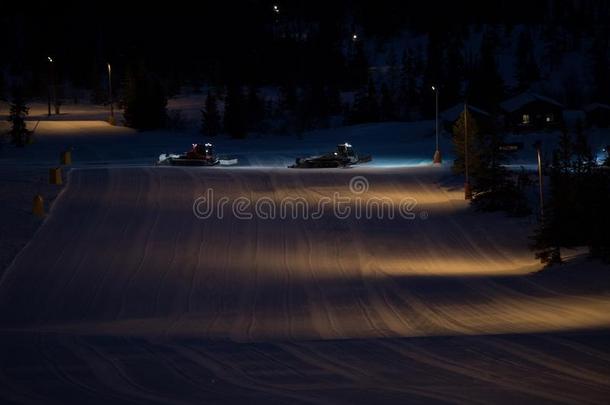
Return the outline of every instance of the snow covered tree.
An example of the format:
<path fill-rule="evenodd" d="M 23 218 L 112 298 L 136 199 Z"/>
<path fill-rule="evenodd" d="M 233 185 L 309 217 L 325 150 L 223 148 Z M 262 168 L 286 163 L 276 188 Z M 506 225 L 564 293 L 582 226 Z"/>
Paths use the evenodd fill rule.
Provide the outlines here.
<path fill-rule="evenodd" d="M 167 121 L 167 98 L 164 90 L 159 80 L 140 66 L 136 67 L 132 67 L 128 70 L 123 99 L 125 124 L 129 127 L 140 129 L 154 129 L 164 127 Z"/>
<path fill-rule="evenodd" d="M 220 132 L 221 126 L 221 120 L 216 98 L 209 90 L 208 92 L 205 104 L 205 108 L 201 111 L 202 115 L 202 125 L 201 132 L 208 136 L 216 136 Z"/>
<path fill-rule="evenodd" d="M 537 63 L 534 54 L 534 44 L 528 30 L 524 29 L 520 34 L 518 41 L 516 50 L 515 65 L 516 78 L 518 83 L 518 90 L 523 91 L 528 89 L 535 81 L 539 80 L 540 75 Z"/>
<path fill-rule="evenodd" d="M 19 147 L 25 146 L 30 140 L 31 131 L 27 130 L 27 125 L 25 119 L 29 112 L 29 110 L 19 92 L 16 92 L 11 103 L 10 107 L 8 121 L 12 124 L 9 133 L 10 139 L 12 143 Z"/>
<path fill-rule="evenodd" d="M 246 102 L 241 87 L 235 83 L 228 86 L 226 99 L 225 99 L 224 122 L 224 129 L 226 133 L 235 138 L 245 138 L 247 133 L 247 121 Z"/>

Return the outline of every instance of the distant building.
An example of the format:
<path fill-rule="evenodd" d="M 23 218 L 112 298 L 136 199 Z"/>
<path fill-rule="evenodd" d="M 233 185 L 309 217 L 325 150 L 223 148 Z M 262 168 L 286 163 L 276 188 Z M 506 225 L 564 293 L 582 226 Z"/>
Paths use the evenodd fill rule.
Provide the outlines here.
<path fill-rule="evenodd" d="M 599 103 L 593 103 L 584 107 L 587 123 L 590 126 L 601 128 L 606 128 L 610 127 L 610 105 Z"/>
<path fill-rule="evenodd" d="M 507 100 L 501 103 L 500 106 L 504 114 L 504 121 L 508 129 L 512 130 L 521 131 L 549 129 L 557 128 L 562 123 L 564 106 L 554 99 L 530 92 L 525 92 Z"/>
<path fill-rule="evenodd" d="M 451 133 L 454 125 L 464 110 L 464 103 L 460 103 L 452 107 L 439 113 L 439 119 L 441 124 L 445 130 Z M 471 115 L 476 122 L 480 130 L 484 131 L 493 124 L 493 119 L 491 114 L 486 111 L 469 104 L 468 109 Z"/>

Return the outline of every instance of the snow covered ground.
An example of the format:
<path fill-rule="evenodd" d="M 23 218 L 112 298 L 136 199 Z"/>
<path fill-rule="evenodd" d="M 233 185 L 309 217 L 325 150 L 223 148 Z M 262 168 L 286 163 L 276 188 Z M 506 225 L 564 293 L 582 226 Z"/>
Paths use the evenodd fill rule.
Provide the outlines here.
<path fill-rule="evenodd" d="M 540 268 L 526 245 L 530 223 L 496 215 L 483 215 L 470 212 L 459 191 L 447 191 L 435 185 L 442 175 L 434 168 L 327 170 L 301 171 L 286 169 L 191 169 L 145 168 L 73 170 L 69 185 L 36 236 L 6 272 L 0 285 L 0 317 L 5 325 L 28 329 L 85 333 L 224 338 L 240 341 L 287 339 L 332 339 L 366 337 L 532 332 L 604 327 L 609 321 L 610 298 L 605 295 L 543 293 L 544 287 L 528 274 Z M 357 219 L 355 205 L 365 206 L 372 199 L 385 198 L 397 208 L 401 199 L 411 198 L 413 218 L 390 215 L 390 209 Z M 265 219 L 251 207 L 238 213 L 228 210 L 238 198 L 247 198 L 253 204 L 264 197 L 278 206 L 275 218 Z M 338 217 L 325 205 L 322 218 L 314 219 L 313 210 L 322 198 L 331 198 L 338 192 L 353 212 L 344 219 Z M 211 189 L 215 203 L 225 197 L 228 202 L 222 212 L 213 204 L 214 213 L 204 220 L 195 217 L 192 207 L 195 199 L 206 194 Z M 301 198 L 311 209 L 307 215 L 293 207 L 282 220 L 279 206 L 289 198 Z M 348 187 L 355 175 L 367 180 L 369 190 L 359 195 Z M 36 297 L 22 295 L 28 288 L 37 291 Z"/>
<path fill-rule="evenodd" d="M 5 273 L 0 284 L 0 313 L 4 364 L 1 382 L 5 399 L 33 402 L 42 397 L 63 401 L 124 402 L 221 403 L 251 401 L 289 403 L 369 403 L 374 399 L 390 402 L 477 402 L 546 401 L 603 403 L 610 391 L 607 372 L 610 361 L 606 330 L 610 322 L 610 286 L 606 270 L 589 263 L 576 263 L 559 273 L 531 274 L 539 268 L 526 247 L 530 223 L 498 216 L 472 213 L 461 199 L 461 193 L 436 186 L 442 174 L 430 168 L 367 169 L 298 171 L 287 169 L 190 169 L 151 167 L 72 170 L 69 184 L 38 233 Z M 310 205 L 335 192 L 365 201 L 384 195 L 395 202 L 407 196 L 416 199 L 415 219 L 282 219 L 194 218 L 192 202 L 209 188 L 230 199 L 303 197 Z M 347 185 L 354 176 L 367 178 L 368 192 L 354 195 Z"/>
<path fill-rule="evenodd" d="M 202 137 L 194 132 L 138 132 L 97 121 L 67 120 L 39 122 L 35 144 L 23 149 L 4 149 L 0 158 L 3 188 L 12 199 L 3 219 L 29 201 L 37 176 L 58 163 L 59 152 L 72 147 L 75 163 L 68 182 L 41 227 L 0 278 L 0 400 L 10 403 L 411 403 L 433 402 L 504 403 L 606 403 L 610 393 L 610 345 L 610 278 L 606 267 L 577 258 L 559 271 L 542 272 L 527 247 L 532 221 L 474 212 L 463 202 L 461 190 L 450 187 L 448 167 L 432 167 L 427 164 L 434 140 L 432 122 L 364 125 L 292 136 L 241 140 L 217 139 L 218 152 L 239 155 L 242 167 L 180 168 L 150 166 L 160 152 L 182 151 Z M 374 164 L 352 169 L 296 170 L 284 168 L 298 155 L 324 151 L 345 140 L 374 155 Z M 265 201 L 274 206 L 298 199 L 309 213 L 316 212 L 321 200 L 346 197 L 350 213 L 342 220 L 326 205 L 320 219 L 306 217 L 265 219 L 249 205 L 253 219 L 242 219 L 229 209 L 238 201 Z M 359 219 L 354 212 L 382 199 L 396 209 L 405 200 L 413 217 L 390 217 L 387 210 Z M 227 200 L 222 216 L 216 204 L 209 219 L 195 218 L 193 203 L 213 189 L 213 201 Z M 28 179 L 13 194 L 9 178 Z M 59 190 L 45 185 L 41 192 L 51 196 Z"/>

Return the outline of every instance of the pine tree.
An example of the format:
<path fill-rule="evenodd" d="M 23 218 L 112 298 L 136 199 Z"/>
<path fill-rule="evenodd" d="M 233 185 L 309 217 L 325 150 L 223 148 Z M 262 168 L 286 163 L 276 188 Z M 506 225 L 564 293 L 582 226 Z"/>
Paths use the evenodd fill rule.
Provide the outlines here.
<path fill-rule="evenodd" d="M 383 83 L 381 87 L 381 92 L 380 113 L 382 121 L 391 121 L 396 120 L 397 117 L 396 104 L 394 100 L 394 97 L 389 87 L 386 83 Z"/>
<path fill-rule="evenodd" d="M 380 114 L 380 110 L 378 100 L 376 87 L 373 79 L 369 77 L 367 96 L 368 106 L 369 122 L 375 122 L 379 121 Z"/>
<path fill-rule="evenodd" d="M 329 99 L 322 83 L 323 82 L 317 81 L 306 87 L 301 105 L 301 110 L 303 113 L 304 123 L 306 124 L 305 128 L 316 128 L 327 127 L 330 113 Z"/>
<path fill-rule="evenodd" d="M 342 113 L 342 109 L 343 107 L 341 97 L 341 93 L 336 83 L 330 83 L 326 89 L 326 98 L 328 106 L 329 112 L 332 115 L 338 115 Z"/>
<path fill-rule="evenodd" d="M 484 211 L 504 211 L 515 216 L 522 216 L 527 215 L 531 212 L 523 188 L 518 186 L 513 179 L 511 173 L 504 165 L 508 159 L 506 152 L 502 151 L 501 147 L 504 143 L 503 133 L 492 126 L 486 133 L 481 134 L 477 137 L 475 149 L 480 163 L 472 172 L 473 205 L 478 209 Z"/>
<path fill-rule="evenodd" d="M 362 88 L 356 93 L 353 107 L 351 111 L 350 122 L 356 124 L 354 123 L 377 122 L 379 119 L 379 106 L 377 98 L 377 94 L 374 82 L 371 77 L 369 78 L 368 85 Z"/>
<path fill-rule="evenodd" d="M 389 89 L 392 94 L 396 94 L 400 85 L 400 76 L 401 70 L 399 66 L 394 48 L 392 48 L 388 55 L 386 63 L 388 67 L 387 77 L 387 81 Z"/>
<path fill-rule="evenodd" d="M 443 68 L 446 64 L 445 55 L 443 51 L 445 42 L 439 31 L 433 30 L 428 36 L 427 56 L 423 80 L 423 90 L 421 97 L 421 103 L 420 107 L 425 116 L 431 118 L 434 114 L 434 96 L 432 92 L 426 90 L 431 89 L 431 86 L 440 86 L 441 83 L 445 83 Z"/>
<path fill-rule="evenodd" d="M 247 128 L 246 124 L 247 118 L 245 102 L 241 86 L 232 83 L 228 88 L 225 102 L 224 119 L 224 129 L 226 133 L 235 138 L 245 138 L 247 133 Z"/>
<path fill-rule="evenodd" d="M 202 125 L 201 132 L 208 136 L 216 136 L 220 132 L 221 126 L 220 114 L 218 108 L 216 98 L 209 90 L 205 102 L 205 108 L 201 111 L 202 115 Z"/>
<path fill-rule="evenodd" d="M 453 140 L 454 152 L 456 157 L 452 167 L 455 174 L 464 174 L 465 164 L 466 128 L 467 126 L 468 136 L 467 142 L 468 148 L 468 153 L 469 173 L 473 173 L 477 171 L 481 163 L 478 149 L 479 139 L 479 129 L 476 121 L 471 114 L 469 109 L 466 108 L 460 115 L 453 127 Z"/>
<path fill-rule="evenodd" d="M 400 114 L 403 118 L 408 120 L 412 118 L 411 114 L 419 104 L 419 101 L 417 85 L 417 76 L 415 56 L 411 48 L 403 53 L 402 60 L 400 78 L 400 88 L 398 97 L 400 106 Z"/>
<path fill-rule="evenodd" d="M 586 132 L 585 132 L 581 121 L 579 120 L 576 124 L 576 135 L 573 147 L 574 158 L 573 169 L 574 175 L 582 177 L 591 173 L 595 165 L 595 159 L 592 152 Z"/>
<path fill-rule="evenodd" d="M 167 119 L 167 98 L 164 90 L 159 80 L 140 66 L 128 69 L 127 77 L 123 100 L 125 124 L 129 127 L 140 129 L 153 129 L 160 128 L 166 125 Z"/>
<path fill-rule="evenodd" d="M 298 103 L 298 94 L 296 86 L 293 81 L 289 81 L 280 86 L 279 92 L 280 92 L 279 98 L 278 107 L 281 111 L 285 113 L 289 111 L 295 111 Z"/>
<path fill-rule="evenodd" d="M 27 130 L 27 125 L 25 119 L 29 112 L 29 108 L 26 106 L 25 102 L 21 96 L 20 92 L 15 92 L 10 108 L 8 120 L 11 124 L 11 127 L 9 131 L 10 138 L 12 143 L 19 147 L 25 146 L 30 140 L 31 131 Z"/>
<path fill-rule="evenodd" d="M 571 174 L 573 163 L 572 159 L 573 153 L 573 143 L 567 130 L 564 126 L 560 137 L 558 147 L 553 154 L 553 160 L 550 171 L 549 182 L 549 195 L 545 200 L 544 211 L 534 235 L 534 242 L 531 247 L 535 252 L 536 257 L 543 263 L 550 265 L 562 262 L 561 247 L 573 247 L 575 239 L 579 237 L 574 233 L 575 225 L 581 219 L 574 216 L 573 206 L 575 196 Z"/>
<path fill-rule="evenodd" d="M 515 68 L 518 85 L 518 89 L 521 91 L 527 90 L 533 82 L 539 80 L 540 76 L 539 70 L 534 55 L 534 45 L 530 34 L 528 30 L 523 30 L 520 34 L 516 49 Z"/>
<path fill-rule="evenodd" d="M 589 189 L 587 191 L 588 200 L 587 209 L 588 214 L 587 223 L 587 229 L 589 252 L 591 257 L 601 259 L 607 263 L 610 263 L 610 211 L 608 208 L 610 205 L 610 170 L 596 170 L 591 176 Z"/>
<path fill-rule="evenodd" d="M 261 128 L 261 124 L 265 117 L 265 105 L 264 100 L 260 97 L 258 89 L 254 85 L 249 86 L 248 90 L 246 103 L 247 103 L 246 109 L 247 123 L 248 130 L 253 131 L 259 131 Z"/>
<path fill-rule="evenodd" d="M 352 88 L 359 88 L 367 83 L 368 71 L 369 67 L 367 57 L 365 52 L 364 45 L 363 41 L 357 40 L 354 46 L 354 52 L 348 66 L 350 72 L 351 82 L 350 84 Z"/>
<path fill-rule="evenodd" d="M 474 71 L 470 75 L 469 80 L 468 97 L 469 101 L 473 104 L 492 111 L 496 110 L 498 105 L 504 97 L 505 90 L 503 80 L 499 72 L 496 60 L 497 38 L 493 32 L 487 31 L 484 35 L 482 40 L 479 59 L 476 64 Z"/>
<path fill-rule="evenodd" d="M 592 63 L 591 66 L 591 71 L 595 84 L 593 87 L 593 99 L 600 102 L 607 102 L 610 91 L 610 72 L 607 70 L 610 63 L 610 44 L 607 36 L 601 35 L 596 35 L 590 51 Z"/>
<path fill-rule="evenodd" d="M 447 63 L 444 65 L 443 74 L 444 78 L 443 83 L 438 84 L 442 93 L 442 97 L 441 101 L 444 106 L 453 106 L 461 99 L 462 85 L 464 78 L 465 63 L 463 53 L 463 43 L 459 37 L 457 37 L 452 39 L 450 44 L 447 49 L 446 54 Z"/>

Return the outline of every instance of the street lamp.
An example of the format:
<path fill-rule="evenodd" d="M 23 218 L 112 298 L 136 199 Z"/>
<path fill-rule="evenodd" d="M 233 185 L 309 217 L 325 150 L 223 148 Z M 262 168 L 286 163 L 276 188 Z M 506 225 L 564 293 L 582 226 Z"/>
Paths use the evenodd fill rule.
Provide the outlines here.
<path fill-rule="evenodd" d="M 439 104 L 438 102 L 439 92 L 437 87 L 433 85 L 431 88 L 435 93 L 436 119 L 435 117 L 436 133 L 436 147 L 435 152 L 433 158 L 433 164 L 441 164 L 442 160 L 441 153 L 439 147 Z"/>
<path fill-rule="evenodd" d="M 112 76 L 111 72 L 112 72 L 110 63 L 107 63 L 108 77 L 108 94 L 110 107 L 110 111 L 109 122 L 111 125 L 115 125 L 116 123 L 114 115 L 114 110 L 112 92 Z"/>
<path fill-rule="evenodd" d="M 358 36 L 355 32 L 352 36 L 352 41 L 356 42 L 358 40 Z"/>
<path fill-rule="evenodd" d="M 464 144 L 464 155 L 465 177 L 465 183 L 464 188 L 465 196 L 465 200 L 472 200 L 472 193 L 470 184 L 469 179 L 469 173 L 468 150 L 468 121 L 467 102 L 464 105 L 464 131 L 465 135 Z"/>
<path fill-rule="evenodd" d="M 49 74 L 48 83 L 48 116 L 51 117 L 52 92 L 53 70 L 53 60 L 49 55 L 47 58 L 49 63 L 49 67 L 48 76 Z"/>

